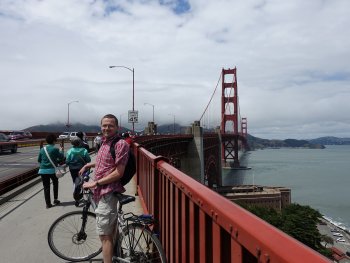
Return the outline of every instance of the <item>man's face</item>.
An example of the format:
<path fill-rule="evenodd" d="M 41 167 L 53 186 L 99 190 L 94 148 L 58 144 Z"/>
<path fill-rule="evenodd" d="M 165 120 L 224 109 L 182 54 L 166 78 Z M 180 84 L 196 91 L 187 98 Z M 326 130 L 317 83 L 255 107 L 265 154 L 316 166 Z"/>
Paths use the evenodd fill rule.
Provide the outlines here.
<path fill-rule="evenodd" d="M 108 137 L 114 136 L 117 132 L 118 128 L 116 124 L 114 119 L 112 118 L 103 118 L 101 122 L 101 129 L 103 136 Z"/>

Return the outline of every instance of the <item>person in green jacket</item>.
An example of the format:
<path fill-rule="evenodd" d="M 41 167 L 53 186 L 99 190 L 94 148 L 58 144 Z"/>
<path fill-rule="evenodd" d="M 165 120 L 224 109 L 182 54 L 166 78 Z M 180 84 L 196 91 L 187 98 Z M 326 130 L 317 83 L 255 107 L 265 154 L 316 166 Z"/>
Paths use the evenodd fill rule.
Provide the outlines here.
<path fill-rule="evenodd" d="M 45 148 L 41 148 L 38 157 L 38 161 L 40 164 L 38 173 L 41 177 L 43 183 L 44 191 L 44 196 L 46 204 L 46 208 L 52 208 L 50 193 L 50 178 L 53 184 L 54 200 L 54 204 L 57 205 L 61 202 L 58 199 L 58 192 L 59 184 L 58 179 L 55 174 L 55 169 L 51 163 L 44 149 Z M 56 166 L 60 163 L 64 162 L 64 154 L 62 146 L 60 149 L 55 147 L 55 143 L 57 139 L 56 135 L 52 134 L 48 134 L 46 138 L 47 145 L 43 147 L 45 147 L 51 159 Z"/>
<path fill-rule="evenodd" d="M 73 197 L 75 200 L 75 206 L 79 206 L 79 200 L 81 199 L 79 195 L 80 191 L 80 189 L 76 189 L 76 187 L 80 185 L 80 181 L 81 179 L 78 174 L 80 169 L 86 164 L 92 161 L 91 160 L 91 159 L 87 150 L 87 149 L 82 147 L 81 144 L 81 140 L 78 138 L 71 140 L 71 143 L 73 147 L 68 150 L 67 152 L 66 159 L 66 163 L 69 167 L 74 187 Z"/>

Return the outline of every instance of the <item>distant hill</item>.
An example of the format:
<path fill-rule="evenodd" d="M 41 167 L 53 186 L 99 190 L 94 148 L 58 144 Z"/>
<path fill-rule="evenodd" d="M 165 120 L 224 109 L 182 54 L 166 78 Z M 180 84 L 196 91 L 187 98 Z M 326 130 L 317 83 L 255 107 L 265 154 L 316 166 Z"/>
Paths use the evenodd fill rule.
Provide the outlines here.
<path fill-rule="evenodd" d="M 272 148 L 289 147 L 296 148 L 300 148 L 300 147 L 305 148 L 318 149 L 322 149 L 326 147 L 321 143 L 313 142 L 312 142 L 308 140 L 298 140 L 294 139 L 278 140 L 270 140 L 258 138 L 248 134 L 248 143 L 251 149 Z"/>
<path fill-rule="evenodd" d="M 60 133 L 68 130 L 65 124 L 61 123 L 54 123 L 56 124 L 40 125 L 34 126 L 23 129 L 32 132 L 49 132 Z M 79 123 L 74 123 L 69 129 L 69 131 L 80 131 L 88 133 L 97 133 L 101 131 L 101 130 L 100 126 L 94 125 L 87 125 Z M 125 132 L 130 130 L 123 127 L 121 131 L 121 132 Z"/>
<path fill-rule="evenodd" d="M 56 124 L 38 125 L 29 127 L 22 130 L 26 130 L 32 132 L 53 132 L 57 133 L 58 132 L 60 133 L 68 130 L 65 124 L 61 123 L 54 123 Z M 100 126 L 96 125 L 87 125 L 80 123 L 74 123 L 69 129 L 69 131 L 82 131 L 88 133 L 96 133 L 101 131 L 101 130 Z M 158 133 L 165 134 L 169 133 L 172 134 L 174 129 L 174 124 L 165 124 L 167 125 L 162 125 L 158 126 Z M 180 126 L 181 125 L 175 123 L 175 133 L 179 133 L 186 127 Z M 123 127 L 122 128 L 120 132 L 132 131 L 130 129 Z"/>
<path fill-rule="evenodd" d="M 65 124 L 61 123 L 57 123 L 53 124 L 43 125 L 38 125 L 27 128 L 23 130 L 27 130 L 31 132 L 61 132 L 68 131 L 68 130 Z M 72 125 L 69 129 L 69 131 L 78 131 L 89 132 L 93 133 L 101 131 L 100 127 L 95 125 L 87 125 L 79 123 L 75 123 L 77 124 L 72 124 Z"/>
<path fill-rule="evenodd" d="M 320 144 L 327 145 L 350 145 L 350 138 L 342 138 L 327 136 L 329 137 L 322 137 L 315 139 L 309 140 L 310 143 Z"/>

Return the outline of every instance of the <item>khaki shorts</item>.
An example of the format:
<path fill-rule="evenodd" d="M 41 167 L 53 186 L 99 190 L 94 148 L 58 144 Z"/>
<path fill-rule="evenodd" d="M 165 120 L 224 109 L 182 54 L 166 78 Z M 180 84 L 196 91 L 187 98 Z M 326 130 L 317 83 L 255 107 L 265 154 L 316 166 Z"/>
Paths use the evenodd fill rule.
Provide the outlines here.
<path fill-rule="evenodd" d="M 112 193 L 108 193 L 103 196 L 98 203 L 97 207 L 95 211 L 96 217 L 96 231 L 98 235 L 112 235 L 115 229 L 116 224 L 117 220 L 117 205 L 118 201 L 116 197 Z"/>

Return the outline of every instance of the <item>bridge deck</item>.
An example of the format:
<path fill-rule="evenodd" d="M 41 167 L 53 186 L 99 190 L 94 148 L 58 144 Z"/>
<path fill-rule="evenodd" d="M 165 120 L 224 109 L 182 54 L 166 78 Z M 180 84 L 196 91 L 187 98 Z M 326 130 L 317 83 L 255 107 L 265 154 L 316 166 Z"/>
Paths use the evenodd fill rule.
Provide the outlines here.
<path fill-rule="evenodd" d="M 77 210 L 83 208 L 75 208 L 72 196 L 72 182 L 70 174 L 68 172 L 59 182 L 59 198 L 62 204 L 46 209 L 44 198 L 43 189 L 41 181 L 37 184 L 24 191 L 24 192 L 0 206 L 0 231 L 1 235 L 0 242 L 0 254 L 1 262 L 8 262 L 15 263 L 26 262 L 30 263 L 45 262 L 57 263 L 60 262 L 66 262 L 51 252 L 47 242 L 47 235 L 49 227 L 55 219 L 67 212 Z M 135 213 L 142 213 L 142 209 L 138 196 L 136 202 L 125 206 L 125 211 L 131 211 Z M 136 191 L 136 185 L 132 179 L 127 186 L 127 194 L 134 195 Z M 102 262 L 102 256 L 101 254 L 89 262 Z M 92 155 L 92 160 L 96 157 Z M 52 184 L 51 186 L 51 196 L 52 194 Z"/>

